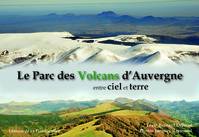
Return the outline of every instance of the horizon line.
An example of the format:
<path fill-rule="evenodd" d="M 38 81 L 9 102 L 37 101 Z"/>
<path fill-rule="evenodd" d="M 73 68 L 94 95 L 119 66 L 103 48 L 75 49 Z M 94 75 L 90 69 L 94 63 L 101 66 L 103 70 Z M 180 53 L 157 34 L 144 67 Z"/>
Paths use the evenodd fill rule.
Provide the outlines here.
<path fill-rule="evenodd" d="M 140 18 L 148 17 L 161 18 L 199 18 L 199 14 L 198 16 L 157 16 L 149 14 L 147 15 L 141 15 L 143 16 L 138 15 L 124 14 L 121 13 L 121 14 L 112 10 L 105 10 L 103 11 L 102 11 L 94 13 L 82 13 L 78 14 L 74 12 L 75 13 L 71 12 L 60 13 L 58 12 L 50 12 L 43 14 L 37 14 L 39 15 L 33 14 L 0 14 L 0 16 L 23 16 L 21 17 L 26 16 L 48 16 L 53 14 L 59 16 L 65 16 L 69 15 L 78 16 L 90 16 L 88 15 L 93 16 L 98 15 L 102 13 L 109 12 L 111 12 L 117 15 L 119 16 L 117 17 L 124 16 L 128 16 L 139 19 Z"/>
<path fill-rule="evenodd" d="M 12 102 L 17 103 L 36 103 L 34 104 L 45 102 L 49 102 L 64 101 L 72 101 L 77 102 L 92 101 L 113 101 L 119 98 L 129 99 L 135 101 L 140 100 L 144 100 L 152 102 L 157 102 L 161 101 L 166 102 L 179 102 L 183 101 L 188 102 L 199 102 L 199 100 L 190 100 L 186 99 L 172 100 L 159 100 L 145 99 L 143 98 L 135 99 L 124 97 L 118 97 L 114 99 L 88 99 L 84 100 L 72 99 L 52 99 L 44 100 L 32 101 L 34 100 L 30 101 L 19 101 L 13 100 L 2 102 L 0 102 L 0 105 L 5 104 L 14 103 Z"/>

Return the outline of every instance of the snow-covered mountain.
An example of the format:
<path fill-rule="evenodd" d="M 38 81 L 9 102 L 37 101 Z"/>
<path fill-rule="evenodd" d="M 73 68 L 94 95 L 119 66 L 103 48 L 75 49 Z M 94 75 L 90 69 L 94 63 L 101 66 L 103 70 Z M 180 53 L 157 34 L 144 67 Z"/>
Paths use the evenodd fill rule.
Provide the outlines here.
<path fill-rule="evenodd" d="M 199 64 L 199 46 L 195 45 L 166 44 L 160 44 L 156 42 L 156 39 L 143 35 L 121 35 L 113 37 L 97 38 L 94 39 L 90 38 L 83 38 L 74 36 L 68 32 L 43 32 L 41 33 L 28 33 L 6 34 L 0 34 L 0 67 L 2 68 L 7 66 L 18 65 L 23 65 L 25 66 L 33 64 L 51 64 L 74 63 L 97 63 L 120 64 L 141 64 L 164 65 L 170 65 L 179 64 L 190 63 Z"/>

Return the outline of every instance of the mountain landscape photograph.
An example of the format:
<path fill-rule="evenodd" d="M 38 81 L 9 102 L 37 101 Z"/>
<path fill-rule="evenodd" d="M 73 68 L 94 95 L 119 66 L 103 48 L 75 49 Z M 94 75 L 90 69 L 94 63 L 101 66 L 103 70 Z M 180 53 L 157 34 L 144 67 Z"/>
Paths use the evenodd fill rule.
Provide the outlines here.
<path fill-rule="evenodd" d="M 199 0 L 194 0 L 99 0 L 75 0 L 71 1 L 59 0 L 56 1 L 52 0 L 1 0 L 0 5 L 0 126 L 0 137 L 199 137 L 199 88 L 198 84 L 199 46 Z M 59 71 L 71 73 L 92 71 L 104 73 L 117 72 L 118 75 L 129 70 L 146 73 L 163 74 L 180 74 L 184 77 L 179 81 L 174 81 L 166 83 L 161 83 L 161 81 L 150 80 L 136 81 L 125 80 L 111 81 L 82 81 L 74 79 L 70 81 L 62 81 L 50 80 L 52 81 L 38 80 L 32 81 L 29 79 L 20 81 L 16 76 L 17 72 L 27 73 L 38 70 L 48 75 Z M 122 91 L 117 90 L 109 91 L 95 91 L 94 88 L 99 87 L 106 87 L 109 83 L 113 88 L 117 88 L 119 81 L 122 86 L 129 82 L 132 84 L 148 84 L 149 91 Z"/>
<path fill-rule="evenodd" d="M 59 137 L 89 137 L 93 136 L 100 137 L 119 137 L 123 136 L 126 137 L 133 136 L 137 137 L 141 136 L 146 137 L 151 136 L 160 137 L 164 136 L 165 137 L 175 136 L 182 137 L 198 137 L 198 126 L 199 122 L 198 117 L 199 110 L 198 108 L 199 102 L 175 101 L 174 102 L 168 101 L 160 101 L 154 102 L 146 100 L 134 100 L 126 98 L 118 98 L 114 100 L 102 100 L 80 101 L 69 100 L 67 101 L 62 100 L 56 101 L 48 101 L 36 103 L 26 102 L 12 102 L 4 104 L 0 104 L 0 117 L 1 135 L 5 136 L 14 137 L 30 136 L 37 137 L 39 136 L 44 137 L 50 137 L 54 136 Z"/>

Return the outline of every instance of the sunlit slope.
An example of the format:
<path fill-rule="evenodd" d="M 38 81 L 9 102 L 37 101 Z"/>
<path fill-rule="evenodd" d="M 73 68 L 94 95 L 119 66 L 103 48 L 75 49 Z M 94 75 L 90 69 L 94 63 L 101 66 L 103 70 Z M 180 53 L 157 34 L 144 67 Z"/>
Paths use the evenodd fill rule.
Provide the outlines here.
<path fill-rule="evenodd" d="M 143 116 L 147 114 L 149 112 L 147 111 L 142 111 L 128 110 L 120 110 L 118 111 L 117 111 L 109 113 L 110 115 L 117 116 Z"/>
<path fill-rule="evenodd" d="M 111 135 L 105 132 L 101 131 L 97 131 L 96 128 L 99 127 L 94 125 L 96 121 L 97 120 L 94 120 L 90 122 L 82 125 L 80 125 L 67 132 L 64 134 L 57 136 L 58 137 L 112 137 Z"/>
<path fill-rule="evenodd" d="M 108 113 L 114 111 L 120 110 L 121 108 L 117 106 L 112 102 L 106 102 L 101 104 L 100 104 L 95 107 L 81 110 L 81 111 L 74 112 L 70 113 L 62 114 L 61 117 L 73 116 L 86 115 L 92 115 L 97 114 L 95 115 L 102 113 Z"/>

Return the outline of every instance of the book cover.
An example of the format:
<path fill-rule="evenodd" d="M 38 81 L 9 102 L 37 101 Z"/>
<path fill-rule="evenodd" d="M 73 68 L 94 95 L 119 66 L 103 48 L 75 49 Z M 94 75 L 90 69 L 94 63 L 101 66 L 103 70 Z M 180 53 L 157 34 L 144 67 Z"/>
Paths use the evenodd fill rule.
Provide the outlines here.
<path fill-rule="evenodd" d="M 42 0 L 0 0 L 0 137 L 199 137 L 199 13 L 199 0 L 193 0 L 97 0 Z"/>

